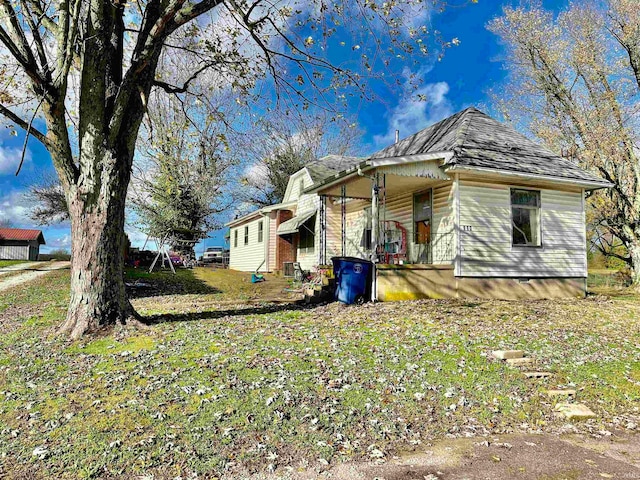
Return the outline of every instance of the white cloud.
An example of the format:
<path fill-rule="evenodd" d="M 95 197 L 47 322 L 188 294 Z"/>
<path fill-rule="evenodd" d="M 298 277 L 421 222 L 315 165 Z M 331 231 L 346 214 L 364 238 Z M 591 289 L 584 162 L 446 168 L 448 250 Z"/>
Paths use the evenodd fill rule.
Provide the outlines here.
<path fill-rule="evenodd" d="M 28 225 L 33 223 L 28 216 L 29 209 L 26 201 L 23 196 L 23 192 L 19 191 L 14 191 L 7 195 L 0 197 L 0 220 L 7 220 L 12 224 L 17 226 Z"/>
<path fill-rule="evenodd" d="M 5 147 L 0 144 L 0 175 L 15 174 L 21 159 L 22 153 L 22 149 L 17 147 Z M 25 156 L 25 165 L 31 160 L 31 152 L 27 149 Z"/>
<path fill-rule="evenodd" d="M 65 234 L 56 238 L 47 240 L 47 246 L 51 249 L 63 249 L 70 250 L 71 246 L 71 238 L 70 234 Z"/>
<path fill-rule="evenodd" d="M 374 135 L 374 141 L 378 147 L 384 147 L 392 143 L 395 139 L 395 131 L 399 130 L 401 139 L 411 135 L 426 127 L 447 117 L 454 113 L 452 105 L 447 96 L 449 92 L 449 86 L 445 81 L 435 83 L 428 83 L 416 90 L 406 90 L 399 102 L 387 115 L 388 120 L 386 133 L 382 135 Z"/>
<path fill-rule="evenodd" d="M 132 247 L 138 248 L 142 248 L 147 240 L 147 234 L 137 228 L 128 221 L 125 225 L 125 232 L 128 237 Z M 155 241 L 152 241 L 147 242 L 147 249 L 152 248 L 156 248 Z"/>

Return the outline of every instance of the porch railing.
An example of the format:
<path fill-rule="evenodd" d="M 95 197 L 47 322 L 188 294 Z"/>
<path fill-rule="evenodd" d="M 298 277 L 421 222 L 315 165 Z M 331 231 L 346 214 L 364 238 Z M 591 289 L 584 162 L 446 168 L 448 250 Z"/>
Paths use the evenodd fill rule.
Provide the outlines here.
<path fill-rule="evenodd" d="M 407 252 L 402 255 L 395 255 L 388 251 L 379 254 L 379 263 L 397 263 L 401 260 L 405 263 L 430 264 L 444 264 L 451 263 L 455 258 L 454 237 L 453 231 L 444 233 L 431 235 L 429 243 L 417 244 L 413 243 L 407 246 Z"/>

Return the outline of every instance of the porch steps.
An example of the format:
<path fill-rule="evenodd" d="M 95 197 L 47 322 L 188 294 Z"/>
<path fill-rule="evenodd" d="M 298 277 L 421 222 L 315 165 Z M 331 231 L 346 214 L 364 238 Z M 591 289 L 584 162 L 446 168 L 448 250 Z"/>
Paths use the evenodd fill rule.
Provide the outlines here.
<path fill-rule="evenodd" d="M 310 304 L 320 303 L 332 300 L 335 292 L 335 279 L 324 277 L 321 285 L 314 285 L 314 286 L 305 288 L 304 292 L 305 298 L 304 297 L 305 303 Z"/>

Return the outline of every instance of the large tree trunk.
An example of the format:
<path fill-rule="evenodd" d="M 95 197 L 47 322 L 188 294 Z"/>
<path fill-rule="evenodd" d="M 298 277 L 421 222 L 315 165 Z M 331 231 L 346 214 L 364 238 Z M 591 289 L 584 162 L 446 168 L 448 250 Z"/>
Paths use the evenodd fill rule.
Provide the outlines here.
<path fill-rule="evenodd" d="M 631 268 L 632 284 L 635 289 L 640 291 L 640 234 L 639 234 L 629 248 L 629 254 L 631 258 Z"/>
<path fill-rule="evenodd" d="M 106 171 L 109 166 L 117 168 L 118 163 L 112 155 L 106 153 L 102 162 L 103 169 L 97 176 L 105 179 L 97 195 L 94 188 L 89 188 L 84 193 L 78 188 L 72 189 L 68 196 L 69 210 L 72 225 L 71 288 L 71 297 L 66 321 L 59 331 L 77 339 L 84 334 L 100 331 L 134 318 L 135 314 L 126 296 L 124 281 L 124 258 L 123 251 L 125 239 L 124 227 L 126 191 L 129 179 L 125 172 L 109 176 Z M 101 180 L 94 178 L 86 181 L 89 183 Z"/>

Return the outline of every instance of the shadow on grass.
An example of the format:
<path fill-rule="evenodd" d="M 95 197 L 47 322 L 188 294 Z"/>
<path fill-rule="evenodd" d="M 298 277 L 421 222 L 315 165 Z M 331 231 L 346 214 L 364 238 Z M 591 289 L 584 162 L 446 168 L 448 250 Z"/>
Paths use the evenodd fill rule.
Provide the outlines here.
<path fill-rule="evenodd" d="M 227 317 L 257 315 L 293 311 L 300 311 L 310 309 L 316 305 L 307 305 L 301 302 L 291 302 L 293 303 L 263 305 L 252 307 L 221 310 L 212 310 L 199 312 L 168 314 L 160 314 L 143 317 L 142 321 L 148 325 L 156 325 L 164 323 L 186 322 L 190 322 L 202 320 L 213 320 Z"/>
<path fill-rule="evenodd" d="M 150 273 L 145 269 L 137 269 L 127 268 L 125 276 L 125 280 L 127 287 L 127 291 L 129 298 L 141 298 L 168 295 L 211 294 L 221 293 L 221 291 L 195 276 L 194 272 L 190 269 L 178 268 L 174 274 L 169 270 L 161 270 Z"/>

